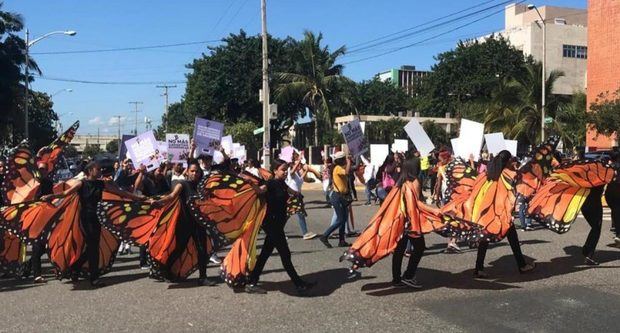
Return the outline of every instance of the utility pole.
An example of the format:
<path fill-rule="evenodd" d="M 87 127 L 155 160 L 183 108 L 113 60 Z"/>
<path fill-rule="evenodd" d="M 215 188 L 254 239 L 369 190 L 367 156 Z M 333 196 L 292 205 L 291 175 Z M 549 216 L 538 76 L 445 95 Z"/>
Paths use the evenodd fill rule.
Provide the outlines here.
<path fill-rule="evenodd" d="M 135 108 L 133 111 L 130 111 L 135 113 L 135 122 L 134 135 L 138 136 L 137 135 L 137 131 L 138 117 L 138 112 L 142 112 L 139 110 L 138 111 L 138 106 L 139 104 L 143 104 L 143 102 L 139 101 L 133 101 L 127 103 L 132 104 L 136 107 Z M 120 123 L 120 117 L 119 119 L 119 125 Z"/>
<path fill-rule="evenodd" d="M 24 119 L 25 123 L 24 134 L 26 139 L 29 139 L 29 80 L 29 48 L 30 44 L 29 35 L 29 31 L 30 30 L 26 29 L 25 34 L 25 81 L 24 88 L 25 86 L 24 97 Z"/>
<path fill-rule="evenodd" d="M 262 89 L 263 99 L 262 97 L 263 109 L 263 164 L 264 168 L 270 169 L 270 157 L 271 153 L 270 140 L 270 113 L 269 86 L 268 63 L 267 25 L 266 6 L 266 0 L 261 0 L 261 11 L 262 33 L 262 81 L 263 79 Z"/>
<path fill-rule="evenodd" d="M 164 93 L 161 95 L 165 97 L 165 116 L 166 122 L 165 126 L 166 132 L 168 129 L 168 120 L 167 115 L 168 117 L 169 101 L 169 96 L 168 89 L 171 88 L 175 88 L 178 86 L 174 85 L 159 85 L 155 86 L 158 88 L 162 88 L 164 89 Z"/>
<path fill-rule="evenodd" d="M 118 122 L 118 143 L 120 147 L 121 141 L 121 117 L 119 114 L 118 116 L 114 116 L 117 118 Z"/>

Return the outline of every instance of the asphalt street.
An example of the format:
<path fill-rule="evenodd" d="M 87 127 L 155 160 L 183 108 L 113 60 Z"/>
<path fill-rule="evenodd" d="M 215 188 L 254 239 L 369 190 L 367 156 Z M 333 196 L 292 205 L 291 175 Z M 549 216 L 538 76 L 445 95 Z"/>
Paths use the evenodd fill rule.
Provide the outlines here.
<path fill-rule="evenodd" d="M 286 228 L 295 266 L 304 279 L 318 282 L 317 286 L 305 298 L 297 295 L 275 252 L 267 264 L 261 280 L 268 295 L 236 293 L 222 282 L 214 287 L 196 287 L 196 273 L 186 283 L 172 284 L 157 282 L 148 278 L 148 273 L 138 268 L 137 254 L 118 257 L 112 272 L 103 277 L 106 287 L 94 290 L 89 289 L 86 283 L 74 285 L 67 281 L 50 280 L 46 285 L 33 285 L 31 280 L 19 281 L 11 279 L 0 280 L 0 297 L 3 305 L 0 314 L 0 332 L 54 332 L 58 331 L 101 332 L 119 331 L 127 332 L 198 331 L 207 332 L 352 332 L 436 332 L 619 332 L 620 304 L 620 249 L 613 247 L 609 216 L 607 212 L 596 257 L 602 264 L 597 267 L 584 266 L 580 250 L 590 228 L 581 216 L 568 234 L 559 235 L 544 229 L 518 233 L 524 254 L 538 265 L 531 274 L 519 274 L 507 241 L 492 245 L 487 254 L 487 272 L 492 276 L 491 280 L 474 280 L 472 275 L 476 252 L 465 247 L 462 254 L 443 254 L 446 240 L 435 234 L 426 236 L 427 251 L 421 262 L 416 278 L 425 286 L 420 290 L 391 287 L 391 258 L 387 258 L 370 268 L 363 269 L 360 279 L 347 280 L 347 264 L 337 262 L 343 248 L 326 249 L 318 240 L 302 240 L 296 218 L 292 217 Z M 317 233 L 323 232 L 331 220 L 332 210 L 324 207 L 320 190 L 306 191 L 309 229 Z M 358 202 L 354 203 L 356 230 L 362 230 L 378 206 L 363 206 L 363 191 Z M 210 265 L 208 275 L 219 276 L 219 267 Z"/>

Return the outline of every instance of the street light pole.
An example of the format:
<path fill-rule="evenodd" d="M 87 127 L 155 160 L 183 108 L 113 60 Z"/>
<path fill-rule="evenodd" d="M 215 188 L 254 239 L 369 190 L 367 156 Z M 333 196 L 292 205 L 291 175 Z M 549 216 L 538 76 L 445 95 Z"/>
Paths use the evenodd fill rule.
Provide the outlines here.
<path fill-rule="evenodd" d="M 263 164 L 266 169 L 270 169 L 270 157 L 271 153 L 270 136 L 270 114 L 269 109 L 270 105 L 269 96 L 268 58 L 267 32 L 266 11 L 266 0 L 261 0 L 261 11 L 262 33 L 262 90 L 263 98 L 262 97 L 263 108 Z"/>
<path fill-rule="evenodd" d="M 545 124 L 546 102 L 546 23 L 537 6 L 531 4 L 526 7 L 529 9 L 535 9 L 541 21 L 542 27 L 542 80 L 541 85 L 542 83 L 541 114 L 541 142 L 544 142 L 545 138 Z"/>
<path fill-rule="evenodd" d="M 169 96 L 168 89 L 171 88 L 175 88 L 178 86 L 174 85 L 158 85 L 155 87 L 159 88 L 163 88 L 164 90 L 163 96 L 165 97 L 165 120 L 166 118 L 165 128 L 166 132 L 168 129 L 168 122 L 169 124 L 168 118 L 169 100 Z"/>
<path fill-rule="evenodd" d="M 77 33 L 74 31 L 56 31 L 50 32 L 41 36 L 30 41 L 29 37 L 29 31 L 27 28 L 25 31 L 25 78 L 24 109 L 24 117 L 25 125 L 24 123 L 25 131 L 24 129 L 25 138 L 28 139 L 29 137 L 29 78 L 29 50 L 31 46 L 43 39 L 53 35 L 60 34 L 71 36 L 75 36 Z"/>

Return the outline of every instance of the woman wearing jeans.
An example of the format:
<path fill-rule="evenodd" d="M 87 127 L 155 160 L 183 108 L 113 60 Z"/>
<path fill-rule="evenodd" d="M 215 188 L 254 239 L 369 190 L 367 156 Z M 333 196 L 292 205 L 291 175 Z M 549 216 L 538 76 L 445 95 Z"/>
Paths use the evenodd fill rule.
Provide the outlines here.
<path fill-rule="evenodd" d="M 337 229 L 339 229 L 339 247 L 347 247 L 351 245 L 345 242 L 345 229 L 349 212 L 348 208 L 351 203 L 345 198 L 350 195 L 348 183 L 348 176 L 351 171 L 351 159 L 346 157 L 346 155 L 342 152 L 338 152 L 333 156 L 334 162 L 334 167 L 331 175 L 332 177 L 333 190 L 330 196 L 330 202 L 334 209 L 337 219 L 337 223 L 330 226 L 319 239 L 326 247 L 330 248 L 332 247 L 327 238 Z"/>

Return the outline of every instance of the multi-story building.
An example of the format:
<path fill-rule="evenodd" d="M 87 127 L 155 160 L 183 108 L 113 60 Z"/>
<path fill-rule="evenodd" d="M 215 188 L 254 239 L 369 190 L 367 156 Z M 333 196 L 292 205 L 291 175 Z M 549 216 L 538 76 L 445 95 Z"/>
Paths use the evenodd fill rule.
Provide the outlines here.
<path fill-rule="evenodd" d="M 428 71 L 424 71 L 416 70 L 415 66 L 408 65 L 404 65 L 399 69 L 391 69 L 377 74 L 377 77 L 384 82 L 390 82 L 394 85 L 401 88 L 410 96 L 415 96 L 419 88 L 422 79 L 431 73 Z"/>
<path fill-rule="evenodd" d="M 620 1 L 614 0 L 589 0 L 588 5 L 588 24 L 589 28 L 588 41 L 589 48 L 587 87 L 587 101 L 588 105 L 596 101 L 599 94 L 608 92 L 612 94 L 620 88 L 620 26 L 617 21 L 620 16 Z M 618 145 L 617 138 L 617 133 L 612 138 L 600 135 L 593 131 L 588 131 L 587 135 L 586 144 L 590 150 L 607 149 Z"/>
<path fill-rule="evenodd" d="M 546 69 L 547 75 L 553 70 L 561 70 L 565 74 L 554 84 L 553 93 L 570 95 L 577 91 L 585 91 L 586 85 L 586 72 L 588 53 L 588 10 L 549 6 L 538 7 L 539 15 L 534 8 L 530 9 L 524 4 L 512 4 L 505 7 L 505 29 L 494 34 L 496 36 L 500 35 L 509 40 L 511 44 L 526 55 L 530 55 L 537 61 L 543 61 L 543 25 L 540 20 L 540 15 L 544 20 L 546 33 L 544 46 L 546 54 Z"/>
<path fill-rule="evenodd" d="M 78 152 L 83 152 L 86 145 L 98 145 L 102 151 L 105 151 L 107 144 L 111 141 L 117 140 L 119 136 L 113 135 L 95 135 L 88 134 L 84 135 L 75 135 L 70 144 L 75 147 Z"/>

